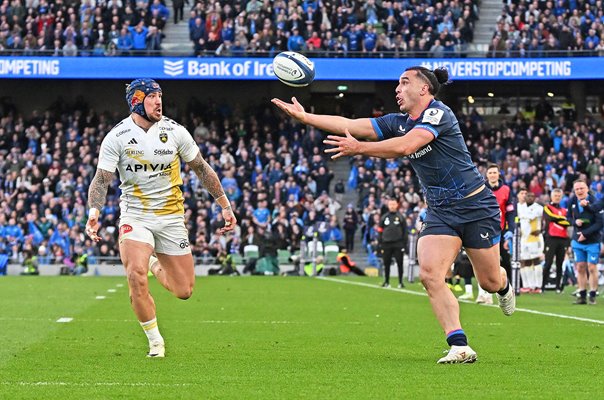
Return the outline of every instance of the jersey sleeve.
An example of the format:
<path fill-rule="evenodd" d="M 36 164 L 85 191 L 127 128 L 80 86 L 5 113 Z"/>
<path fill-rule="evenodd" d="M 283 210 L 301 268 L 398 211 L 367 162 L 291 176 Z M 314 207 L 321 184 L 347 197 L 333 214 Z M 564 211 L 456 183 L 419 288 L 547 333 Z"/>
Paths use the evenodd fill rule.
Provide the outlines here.
<path fill-rule="evenodd" d="M 112 130 L 112 132 L 106 136 L 101 145 L 98 164 L 97 168 L 105 170 L 113 173 L 116 171 L 120 156 L 120 152 L 118 147 L 118 143 Z"/>
<path fill-rule="evenodd" d="M 404 122 L 400 114 L 387 114 L 380 117 L 374 118 L 370 118 L 371 123 L 379 141 L 384 140 L 399 136 L 397 133 L 404 134 Z M 399 122 L 397 125 L 397 121 Z"/>
<path fill-rule="evenodd" d="M 420 121 L 414 126 L 414 129 L 423 129 L 431 132 L 434 136 L 436 138 L 444 131 L 449 128 L 452 124 L 452 119 L 450 113 L 442 108 L 433 107 L 425 110 L 421 117 Z"/>
<path fill-rule="evenodd" d="M 178 131 L 178 141 L 177 146 L 179 154 L 185 162 L 189 162 L 193 160 L 197 155 L 200 149 L 190 133 L 182 126 Z"/>

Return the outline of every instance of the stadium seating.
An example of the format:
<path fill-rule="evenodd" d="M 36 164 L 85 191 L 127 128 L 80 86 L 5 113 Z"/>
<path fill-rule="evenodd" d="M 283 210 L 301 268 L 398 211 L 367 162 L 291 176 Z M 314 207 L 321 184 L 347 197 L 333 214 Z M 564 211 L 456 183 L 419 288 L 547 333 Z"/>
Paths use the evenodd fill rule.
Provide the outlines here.
<path fill-rule="evenodd" d="M 251 260 L 249 259 L 259 258 L 259 247 L 256 245 L 246 245 L 244 248 L 244 254 L 243 256 L 245 260 Z"/>
<path fill-rule="evenodd" d="M 325 264 L 329 265 L 333 265 L 338 264 L 337 256 L 338 256 L 340 250 L 338 245 L 326 245 L 325 248 Z"/>

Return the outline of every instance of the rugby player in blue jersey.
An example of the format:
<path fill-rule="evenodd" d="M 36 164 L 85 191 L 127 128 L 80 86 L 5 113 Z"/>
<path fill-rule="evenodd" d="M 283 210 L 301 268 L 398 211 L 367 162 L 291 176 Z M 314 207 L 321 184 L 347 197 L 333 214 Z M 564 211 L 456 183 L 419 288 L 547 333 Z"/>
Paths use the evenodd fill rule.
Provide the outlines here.
<path fill-rule="evenodd" d="M 501 238 L 500 211 L 496 199 L 472 161 L 457 120 L 450 108 L 435 98 L 441 86 L 449 81 L 447 69 L 430 70 L 420 66 L 409 68 L 401 75 L 396 90 L 396 100 L 401 112 L 374 118 L 349 119 L 339 116 L 307 113 L 295 97 L 290 104 L 274 98 L 272 102 L 287 114 L 305 124 L 336 134 L 327 136 L 324 142 L 332 147 L 326 151 L 335 159 L 344 156 L 363 155 L 384 158 L 408 157 L 419 178 L 428 206 L 427 214 L 422 226 L 418 243 L 418 255 L 420 266 L 420 278 L 428 293 L 433 310 L 445 334 L 450 350 L 437 363 L 470 363 L 477 359 L 476 353 L 470 346 L 460 323 L 458 302 L 445 283 L 445 276 L 463 245 L 472 263 L 477 280 L 482 288 L 497 295 L 500 306 L 506 316 L 515 311 L 515 297 L 504 269 L 500 267 L 499 242 Z"/>

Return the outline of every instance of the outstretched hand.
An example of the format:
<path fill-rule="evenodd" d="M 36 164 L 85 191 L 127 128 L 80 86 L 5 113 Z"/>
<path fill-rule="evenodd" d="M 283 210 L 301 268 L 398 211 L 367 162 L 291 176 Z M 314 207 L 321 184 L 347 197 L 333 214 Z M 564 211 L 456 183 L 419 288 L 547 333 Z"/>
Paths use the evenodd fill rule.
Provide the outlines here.
<path fill-rule="evenodd" d="M 98 236 L 98 232 L 100 228 L 100 223 L 99 225 L 98 217 L 94 217 L 90 216 L 86 224 L 85 233 L 96 243 L 100 241 L 102 239 Z"/>
<path fill-rule="evenodd" d="M 305 122 L 306 113 L 303 106 L 299 103 L 295 97 L 292 97 L 292 103 L 287 103 L 279 99 L 274 98 L 270 101 L 291 117 L 301 122 Z"/>
<path fill-rule="evenodd" d="M 237 223 L 237 220 L 231 208 L 226 208 L 222 210 L 222 215 L 224 219 L 224 227 L 220 228 L 218 233 L 222 235 L 234 229 Z"/>
<path fill-rule="evenodd" d="M 351 135 L 348 129 L 345 129 L 345 136 L 341 136 L 331 135 L 327 136 L 327 138 L 323 140 L 323 143 L 334 147 L 325 150 L 325 153 L 336 153 L 330 157 L 332 159 L 336 159 L 343 156 L 352 156 L 360 154 L 362 145 L 360 142 Z"/>

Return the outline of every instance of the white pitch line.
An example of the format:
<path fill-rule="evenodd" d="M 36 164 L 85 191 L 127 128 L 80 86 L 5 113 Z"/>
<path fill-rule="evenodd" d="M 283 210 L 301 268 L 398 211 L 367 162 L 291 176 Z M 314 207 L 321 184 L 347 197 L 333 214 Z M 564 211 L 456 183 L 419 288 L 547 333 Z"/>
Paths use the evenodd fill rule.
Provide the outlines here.
<path fill-rule="evenodd" d="M 61 317 L 55 322 L 60 323 L 68 323 L 74 320 L 70 317 Z"/>
<path fill-rule="evenodd" d="M 362 282 L 349 281 L 335 278 L 320 277 L 316 277 L 317 279 L 336 282 L 346 284 L 367 287 L 375 289 L 386 290 L 408 294 L 423 296 L 427 296 L 427 293 L 420 292 L 403 289 L 387 288 L 383 288 L 375 285 Z M 522 312 L 545 316 L 567 319 L 604 325 L 604 320 L 600 320 L 568 315 L 546 312 L 523 308 L 516 308 L 516 312 Z M 466 300 L 460 300 L 458 301 L 471 304 L 475 304 L 474 302 Z M 481 304 L 481 306 L 498 307 L 497 305 L 487 305 Z"/>
<path fill-rule="evenodd" d="M 108 289 L 107 292 L 111 293 L 115 293 L 116 291 L 116 289 Z"/>
<path fill-rule="evenodd" d="M 117 286 L 116 287 L 120 288 L 125 286 L 124 285 L 124 284 L 119 283 L 115 285 Z"/>
<path fill-rule="evenodd" d="M 100 300 L 106 299 L 106 296 L 104 296 L 98 295 L 100 296 L 96 296 L 95 299 Z"/>
<path fill-rule="evenodd" d="M 21 381 L 17 382 L 0 382 L 0 385 L 7 386 L 77 386 L 75 387 L 113 386 L 148 387 L 180 387 L 193 386 L 198 384 L 192 383 L 163 383 L 141 382 L 64 382 L 50 382 L 46 381 L 30 382 Z"/>

